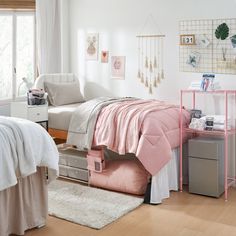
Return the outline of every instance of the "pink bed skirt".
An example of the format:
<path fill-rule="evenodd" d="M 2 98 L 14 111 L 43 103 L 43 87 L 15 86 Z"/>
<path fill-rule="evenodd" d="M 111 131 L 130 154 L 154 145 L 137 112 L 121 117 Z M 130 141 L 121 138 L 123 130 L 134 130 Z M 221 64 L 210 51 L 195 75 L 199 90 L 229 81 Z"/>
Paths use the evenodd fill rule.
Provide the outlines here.
<path fill-rule="evenodd" d="M 48 212 L 48 208 L 47 185 L 45 175 L 45 168 L 41 167 L 43 168 L 38 168 L 37 173 L 31 175 L 25 178 L 19 180 L 18 184 L 12 187 L 7 189 L 0 192 L 0 236 L 7 236 L 10 234 L 23 235 L 26 230 L 41 226 L 45 224 Z"/>

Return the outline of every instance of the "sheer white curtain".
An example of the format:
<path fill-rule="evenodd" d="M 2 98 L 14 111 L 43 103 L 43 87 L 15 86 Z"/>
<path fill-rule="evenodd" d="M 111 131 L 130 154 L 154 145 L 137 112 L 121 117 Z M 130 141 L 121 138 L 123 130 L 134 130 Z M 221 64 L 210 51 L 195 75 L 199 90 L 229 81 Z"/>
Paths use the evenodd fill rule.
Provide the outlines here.
<path fill-rule="evenodd" d="M 39 74 L 52 73 L 57 73 L 61 72 L 61 13 L 61 0 L 36 0 L 36 20 L 37 50 L 38 64 Z"/>

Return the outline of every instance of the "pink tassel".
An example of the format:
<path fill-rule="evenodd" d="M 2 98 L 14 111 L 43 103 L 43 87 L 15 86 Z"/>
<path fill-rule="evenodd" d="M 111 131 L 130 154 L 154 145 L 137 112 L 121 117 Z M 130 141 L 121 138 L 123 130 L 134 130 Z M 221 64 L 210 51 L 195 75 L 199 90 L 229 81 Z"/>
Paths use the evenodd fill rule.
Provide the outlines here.
<path fill-rule="evenodd" d="M 153 72 L 153 68 L 152 63 L 150 60 L 150 65 L 149 70 L 151 74 Z"/>
<path fill-rule="evenodd" d="M 155 55 L 153 67 L 156 68 L 157 68 L 157 59 Z"/>
<path fill-rule="evenodd" d="M 160 83 L 161 82 L 160 73 L 158 73 L 157 83 Z"/>
<path fill-rule="evenodd" d="M 164 70 L 162 69 L 161 75 L 161 79 L 164 79 Z"/>
<path fill-rule="evenodd" d="M 146 68 L 150 67 L 148 65 L 148 57 L 146 57 L 145 64 L 145 68 Z"/>
<path fill-rule="evenodd" d="M 149 86 L 148 82 L 148 78 L 146 77 L 145 83 L 145 87 L 148 87 Z"/>
<path fill-rule="evenodd" d="M 144 75 L 145 74 L 141 73 L 141 83 L 144 83 Z"/>
<path fill-rule="evenodd" d="M 141 77 L 140 69 L 139 68 L 137 78 L 140 79 Z"/>
<path fill-rule="evenodd" d="M 150 82 L 149 89 L 149 94 L 150 94 L 154 93 L 152 91 L 152 86 Z"/>
<path fill-rule="evenodd" d="M 155 75 L 153 82 L 153 86 L 156 87 L 157 87 L 157 80 Z"/>

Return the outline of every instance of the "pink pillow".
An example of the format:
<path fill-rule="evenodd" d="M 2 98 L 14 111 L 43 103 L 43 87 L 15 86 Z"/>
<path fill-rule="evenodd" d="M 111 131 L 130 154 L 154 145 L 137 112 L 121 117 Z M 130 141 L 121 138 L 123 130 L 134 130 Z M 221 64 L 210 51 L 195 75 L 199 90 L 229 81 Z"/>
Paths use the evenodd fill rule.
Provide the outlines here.
<path fill-rule="evenodd" d="M 137 195 L 142 195 L 145 193 L 148 182 L 150 176 L 149 174 L 138 160 L 113 160 L 109 161 L 106 161 L 106 167 L 101 174 L 93 171 L 90 171 L 89 181 L 89 185 L 103 188 Z"/>

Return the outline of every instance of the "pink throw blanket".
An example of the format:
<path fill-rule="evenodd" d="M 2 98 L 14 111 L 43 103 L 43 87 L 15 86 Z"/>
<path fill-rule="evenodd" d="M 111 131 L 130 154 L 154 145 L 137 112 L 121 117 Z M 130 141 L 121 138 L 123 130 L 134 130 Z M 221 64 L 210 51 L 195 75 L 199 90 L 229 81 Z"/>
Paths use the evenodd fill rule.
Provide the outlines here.
<path fill-rule="evenodd" d="M 174 105 L 168 104 L 164 102 L 155 100 L 137 100 L 133 101 L 124 101 L 111 104 L 102 109 L 98 118 L 94 135 L 93 145 L 97 146 L 104 145 L 109 149 L 120 154 L 130 153 L 134 153 L 146 169 L 151 175 L 155 175 L 170 160 L 172 151 L 170 150 L 180 145 L 179 144 L 179 107 Z M 187 112 L 184 112 L 184 118 L 183 120 L 185 126 L 189 120 L 189 116 Z"/>

